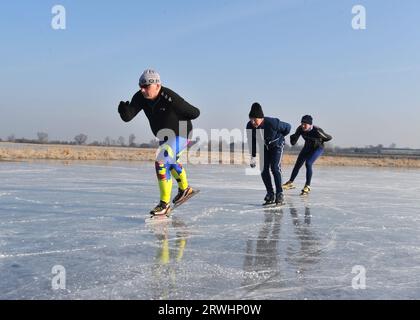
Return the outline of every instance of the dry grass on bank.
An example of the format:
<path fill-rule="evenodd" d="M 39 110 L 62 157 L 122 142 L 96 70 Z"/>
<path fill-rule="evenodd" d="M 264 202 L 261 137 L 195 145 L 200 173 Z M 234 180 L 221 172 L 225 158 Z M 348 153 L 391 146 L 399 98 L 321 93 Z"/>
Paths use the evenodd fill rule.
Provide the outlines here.
<path fill-rule="evenodd" d="M 359 157 L 331 156 L 322 156 L 316 163 L 317 165 L 334 166 L 353 166 L 376 167 L 395 167 L 416 168 L 420 168 L 420 159 L 400 158 L 396 158 L 391 156 L 387 156 L 379 158 L 375 157 Z M 293 157 L 293 161 L 297 158 Z"/>
<path fill-rule="evenodd" d="M 24 145 L 26 146 L 11 148 L 0 148 L 0 160 L 84 160 L 121 160 L 144 161 L 150 161 L 154 160 L 156 150 L 152 149 L 126 148 L 110 147 L 71 146 L 49 145 L 34 145 L 36 146 Z"/>
<path fill-rule="evenodd" d="M 7 160 L 11 161 L 20 160 L 106 160 L 133 161 L 154 161 L 156 149 L 125 148 L 109 147 L 73 146 L 51 145 L 10 144 L 4 143 L 0 145 L 0 160 Z M 420 168 L 420 159 L 401 158 L 391 157 L 356 157 L 334 156 L 323 156 L 317 161 L 317 165 L 334 166 L 363 166 Z M 209 163 L 215 164 L 220 162 L 225 163 L 229 163 L 233 160 L 233 156 L 229 153 L 211 153 L 211 160 L 203 157 L 201 163 Z M 284 154 L 283 161 L 283 165 L 293 165 L 296 159 L 296 155 Z M 236 164 L 242 161 L 248 161 L 248 155 L 234 154 Z M 195 155 L 190 152 L 189 157 L 190 163 L 200 163 Z M 185 155 L 182 160 L 186 162 Z"/>

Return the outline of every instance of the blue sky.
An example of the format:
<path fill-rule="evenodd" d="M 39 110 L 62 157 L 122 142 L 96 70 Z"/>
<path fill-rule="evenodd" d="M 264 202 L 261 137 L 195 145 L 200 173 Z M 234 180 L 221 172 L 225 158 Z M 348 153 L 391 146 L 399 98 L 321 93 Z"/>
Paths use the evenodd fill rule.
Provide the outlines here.
<path fill-rule="evenodd" d="M 199 128 L 244 128 L 251 103 L 260 101 L 266 115 L 280 118 L 296 127 L 302 115 L 311 114 L 319 126 L 334 136 L 333 145 L 358 146 L 395 143 L 399 146 L 420 148 L 420 76 L 420 2 L 414 0 L 396 1 L 299 0 L 291 1 L 150 1 L 17 1 L 0 3 L 0 55 L 1 71 L 0 80 L 1 100 L 0 137 L 4 138 L 13 133 L 18 137 L 35 138 L 38 131 L 48 132 L 50 139 L 71 139 L 78 133 L 86 133 L 90 140 L 103 140 L 107 135 L 115 138 L 135 133 L 138 142 L 153 138 L 144 113 L 128 124 L 121 121 L 116 110 L 119 100 L 130 100 L 137 89 L 138 77 L 145 68 L 151 67 L 159 70 L 164 84 L 201 109 L 201 117 L 193 123 Z M 51 7 L 59 3 L 66 8 L 67 30 L 52 30 L 51 25 Z M 367 29 L 356 31 L 351 28 L 352 7 L 358 4 L 364 5 L 367 11 Z"/>

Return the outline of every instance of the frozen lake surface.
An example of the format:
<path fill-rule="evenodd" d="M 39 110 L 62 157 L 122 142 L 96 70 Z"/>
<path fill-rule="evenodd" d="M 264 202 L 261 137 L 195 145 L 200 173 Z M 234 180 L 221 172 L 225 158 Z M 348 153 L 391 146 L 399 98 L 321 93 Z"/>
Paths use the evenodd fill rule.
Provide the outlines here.
<path fill-rule="evenodd" d="M 286 205 L 279 209 L 264 210 L 260 205 L 265 194 L 260 176 L 246 176 L 244 166 L 187 166 L 191 186 L 201 189 L 201 193 L 173 212 L 173 219 L 156 223 L 145 223 L 148 212 L 159 200 L 153 163 L 100 162 L 63 164 L 59 162 L 0 162 L 0 299 L 420 299 L 420 170 L 335 167 L 317 167 L 313 180 L 313 193 L 303 200 L 298 194 L 303 182 L 304 170 L 296 181 L 299 189 L 286 191 Z M 64 266 L 66 274 L 65 290 L 52 290 L 53 275 L 52 268 L 57 265 Z M 291 168 L 286 166 L 283 177 L 288 178 Z"/>

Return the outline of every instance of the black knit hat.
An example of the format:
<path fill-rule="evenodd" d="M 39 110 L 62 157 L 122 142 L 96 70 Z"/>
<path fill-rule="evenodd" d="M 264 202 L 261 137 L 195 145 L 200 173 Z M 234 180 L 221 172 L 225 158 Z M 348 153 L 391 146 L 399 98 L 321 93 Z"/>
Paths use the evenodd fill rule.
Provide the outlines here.
<path fill-rule="evenodd" d="M 250 113 L 249 114 L 249 118 L 264 118 L 264 114 L 261 105 L 258 103 L 253 103 L 251 107 Z"/>
<path fill-rule="evenodd" d="M 313 120 L 312 116 L 308 115 L 304 115 L 302 118 L 301 123 L 305 123 L 311 125 L 313 124 Z"/>

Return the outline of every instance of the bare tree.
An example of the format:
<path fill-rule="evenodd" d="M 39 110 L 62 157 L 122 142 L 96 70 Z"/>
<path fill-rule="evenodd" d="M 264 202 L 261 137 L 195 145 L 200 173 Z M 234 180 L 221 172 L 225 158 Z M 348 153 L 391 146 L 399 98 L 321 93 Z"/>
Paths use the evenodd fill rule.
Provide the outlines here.
<path fill-rule="evenodd" d="M 101 146 L 101 143 L 98 141 L 96 140 L 92 142 L 88 145 L 91 146 Z"/>
<path fill-rule="evenodd" d="M 152 139 L 151 141 L 150 139 L 149 145 L 153 148 L 159 147 L 159 141 L 156 139 Z"/>
<path fill-rule="evenodd" d="M 106 146 L 110 146 L 111 144 L 111 140 L 109 136 L 107 136 L 104 140 L 104 145 Z"/>
<path fill-rule="evenodd" d="M 125 145 L 125 138 L 122 136 L 120 136 L 117 141 L 118 145 L 123 146 Z"/>
<path fill-rule="evenodd" d="M 37 133 L 38 139 L 38 141 L 42 144 L 47 143 L 48 141 L 48 134 L 44 132 L 39 132 Z"/>
<path fill-rule="evenodd" d="M 135 142 L 134 142 L 136 138 L 137 137 L 133 134 L 130 134 L 129 139 L 129 146 L 131 147 L 135 146 Z"/>
<path fill-rule="evenodd" d="M 12 134 L 8 136 L 7 141 L 10 142 L 15 142 L 16 139 L 14 134 Z"/>
<path fill-rule="evenodd" d="M 75 135 L 74 139 L 76 143 L 76 144 L 81 145 L 86 143 L 88 137 L 86 137 L 88 136 L 84 134 L 80 134 L 76 136 Z"/>

